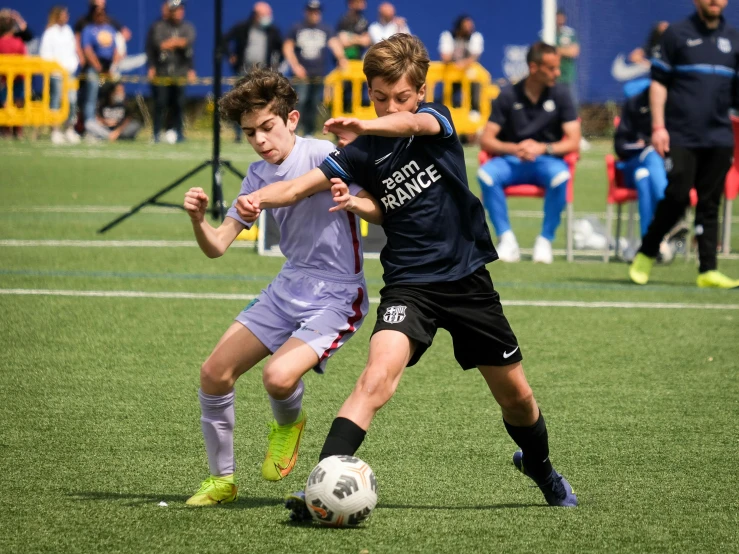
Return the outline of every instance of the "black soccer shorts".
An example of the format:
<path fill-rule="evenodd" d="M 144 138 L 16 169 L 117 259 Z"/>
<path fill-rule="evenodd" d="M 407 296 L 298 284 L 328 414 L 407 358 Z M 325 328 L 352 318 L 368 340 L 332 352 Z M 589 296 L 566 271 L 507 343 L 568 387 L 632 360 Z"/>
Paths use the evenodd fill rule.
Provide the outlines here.
<path fill-rule="evenodd" d="M 403 333 L 416 343 L 416 348 L 408 366 L 416 364 L 430 346 L 438 328 L 446 329 L 452 336 L 455 359 L 464 370 L 482 365 L 503 366 L 522 361 L 522 354 L 518 342 L 504 314 L 498 293 L 494 288 L 489 272 L 483 266 L 471 274 L 457 281 L 420 284 L 407 283 L 386 286 L 381 291 L 381 300 L 373 333 L 383 330 L 394 330 Z"/>

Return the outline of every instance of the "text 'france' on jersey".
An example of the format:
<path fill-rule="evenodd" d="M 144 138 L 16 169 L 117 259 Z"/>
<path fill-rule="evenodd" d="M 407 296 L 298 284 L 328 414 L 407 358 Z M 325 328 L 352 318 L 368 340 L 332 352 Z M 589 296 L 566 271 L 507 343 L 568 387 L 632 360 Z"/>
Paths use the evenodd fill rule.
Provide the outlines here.
<path fill-rule="evenodd" d="M 356 183 L 375 197 L 381 204 L 384 217 L 383 226 L 388 242 L 381 254 L 385 284 L 409 282 L 422 283 L 458 280 L 470 274 L 483 265 L 498 258 L 489 234 L 482 203 L 469 191 L 463 150 L 453 126 L 449 110 L 440 103 L 423 103 L 416 113 L 428 113 L 438 120 L 441 130 L 436 136 L 416 136 L 396 138 L 365 135 L 359 137 L 345 148 L 333 152 L 320 167 L 328 179 L 337 177 Z"/>

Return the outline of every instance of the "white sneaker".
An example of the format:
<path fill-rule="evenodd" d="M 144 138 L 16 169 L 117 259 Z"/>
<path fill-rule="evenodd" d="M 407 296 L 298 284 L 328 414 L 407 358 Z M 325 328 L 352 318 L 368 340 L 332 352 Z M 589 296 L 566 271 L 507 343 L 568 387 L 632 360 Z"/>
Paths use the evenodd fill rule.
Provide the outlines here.
<path fill-rule="evenodd" d="M 52 130 L 50 138 L 52 144 L 58 145 L 65 144 L 65 138 L 62 132 L 58 130 L 54 129 L 56 130 Z"/>
<path fill-rule="evenodd" d="M 536 263 L 553 264 L 553 256 L 552 245 L 550 241 L 541 236 L 538 236 L 534 244 L 533 257 L 533 262 Z"/>
<path fill-rule="evenodd" d="M 500 260 L 504 262 L 511 263 L 520 262 L 520 250 L 515 235 L 510 230 L 503 233 L 500 237 L 496 249 Z"/>
<path fill-rule="evenodd" d="M 70 127 L 66 130 L 65 135 L 66 140 L 71 144 L 78 144 L 82 141 L 80 137 L 74 129 Z"/>

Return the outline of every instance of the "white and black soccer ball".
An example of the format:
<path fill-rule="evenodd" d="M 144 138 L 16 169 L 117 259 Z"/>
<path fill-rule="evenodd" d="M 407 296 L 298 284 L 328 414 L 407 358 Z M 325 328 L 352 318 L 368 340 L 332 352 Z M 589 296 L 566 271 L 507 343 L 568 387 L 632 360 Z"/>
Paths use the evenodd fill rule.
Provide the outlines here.
<path fill-rule="evenodd" d="M 312 471 L 308 479 L 305 491 L 306 503 L 314 519 L 324 525 L 339 527 L 358 525 L 367 519 L 377 504 L 377 480 L 371 468 L 364 461 L 352 456 L 341 455 L 325 458 Z"/>

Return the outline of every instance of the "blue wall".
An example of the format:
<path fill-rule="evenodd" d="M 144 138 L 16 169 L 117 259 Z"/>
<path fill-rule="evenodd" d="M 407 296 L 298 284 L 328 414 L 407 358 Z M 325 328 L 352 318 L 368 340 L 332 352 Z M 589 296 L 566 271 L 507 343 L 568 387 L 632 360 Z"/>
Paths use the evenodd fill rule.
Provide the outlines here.
<path fill-rule="evenodd" d="M 628 54 L 634 47 L 642 45 L 654 21 L 661 19 L 676 21 L 692 12 L 692 0 L 560 0 L 560 5 L 567 10 L 570 25 L 578 31 L 581 40 L 580 79 L 579 90 L 582 101 L 600 102 L 621 99 L 622 84 L 612 77 L 612 65 L 618 54 Z M 536 40 L 540 28 L 541 0 L 459 0 L 453 3 L 448 0 L 396 0 L 397 13 L 407 18 L 413 32 L 425 42 L 433 59 L 438 57 L 437 48 L 439 34 L 450 27 L 457 14 L 466 13 L 471 15 L 485 38 L 485 51 L 480 62 L 497 78 L 511 77 L 520 72 L 524 45 Z M 134 34 L 129 46 L 129 53 L 142 52 L 148 26 L 160 16 L 160 0 L 108 0 L 108 12 L 130 28 Z M 196 43 L 196 66 L 199 76 L 212 75 L 213 18 L 211 0 L 188 0 L 187 18 L 196 25 L 198 36 Z M 45 26 L 48 9 L 64 0 L 5 0 L 4 5 L 17 9 L 26 17 L 32 29 L 40 36 Z M 304 2 L 300 0 L 272 0 L 276 23 L 285 31 L 302 17 Z M 249 16 L 253 0 L 224 0 L 224 31 L 236 22 Z M 345 9 L 345 0 L 324 0 L 324 20 L 334 26 Z M 72 0 L 67 3 L 74 21 L 87 10 L 87 0 Z M 739 0 L 732 0 L 727 11 L 728 20 L 739 26 Z M 371 22 L 376 18 L 376 9 L 381 0 L 369 0 L 366 15 Z M 191 94 L 205 94 L 208 89 L 204 87 L 191 87 Z"/>

